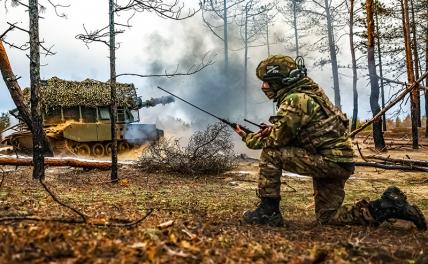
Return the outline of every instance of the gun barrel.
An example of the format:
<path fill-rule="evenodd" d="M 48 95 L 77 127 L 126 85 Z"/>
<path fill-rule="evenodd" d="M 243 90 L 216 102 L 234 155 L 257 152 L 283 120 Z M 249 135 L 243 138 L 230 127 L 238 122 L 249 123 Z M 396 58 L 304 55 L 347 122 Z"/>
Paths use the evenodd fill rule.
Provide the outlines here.
<path fill-rule="evenodd" d="M 163 97 L 153 98 L 152 98 L 143 102 L 142 101 L 141 107 L 153 107 L 160 104 L 165 105 L 174 102 L 175 100 L 173 96 L 161 96 Z"/>

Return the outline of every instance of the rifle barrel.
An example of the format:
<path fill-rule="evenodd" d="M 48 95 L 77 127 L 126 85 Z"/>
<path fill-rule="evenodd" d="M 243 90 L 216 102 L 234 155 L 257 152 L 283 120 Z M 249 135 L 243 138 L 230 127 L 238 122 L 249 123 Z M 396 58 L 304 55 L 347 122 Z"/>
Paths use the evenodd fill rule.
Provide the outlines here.
<path fill-rule="evenodd" d="M 262 128 L 262 126 L 251 121 L 247 119 L 244 119 L 245 122 L 246 120 L 246 122 L 251 124 L 260 128 Z"/>
<path fill-rule="evenodd" d="M 164 89 L 159 86 L 157 86 L 157 88 L 163 91 L 180 100 L 209 115 L 228 125 L 234 129 L 236 128 L 237 124 L 238 123 L 233 123 L 229 121 L 228 120 L 217 116 L 199 107 L 180 97 Z M 252 131 L 247 128 L 243 126 L 241 126 L 241 129 L 247 133 L 252 133 Z M 257 124 L 253 123 L 254 124 L 258 126 Z"/>

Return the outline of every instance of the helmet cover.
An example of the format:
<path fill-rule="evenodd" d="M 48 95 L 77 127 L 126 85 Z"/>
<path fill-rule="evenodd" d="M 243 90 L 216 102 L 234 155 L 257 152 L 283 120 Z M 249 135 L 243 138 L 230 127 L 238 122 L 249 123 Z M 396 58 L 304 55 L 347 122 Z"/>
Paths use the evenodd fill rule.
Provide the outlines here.
<path fill-rule="evenodd" d="M 261 61 L 256 69 L 256 75 L 260 80 L 265 81 L 271 77 L 279 77 L 286 78 L 292 70 L 297 69 L 297 66 L 294 59 L 289 56 L 281 55 L 273 55 Z"/>

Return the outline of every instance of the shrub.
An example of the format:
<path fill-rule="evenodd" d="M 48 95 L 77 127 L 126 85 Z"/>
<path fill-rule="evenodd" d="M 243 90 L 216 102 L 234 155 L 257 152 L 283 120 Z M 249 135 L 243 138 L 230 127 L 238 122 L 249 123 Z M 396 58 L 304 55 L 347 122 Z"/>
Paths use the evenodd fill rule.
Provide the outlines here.
<path fill-rule="evenodd" d="M 208 126 L 205 130 L 196 132 L 191 136 L 188 145 L 182 148 L 179 139 L 168 139 L 164 138 L 154 144 L 150 145 L 139 159 L 138 165 L 143 171 L 150 172 L 163 172 L 190 175 L 213 174 L 218 174 L 231 169 L 237 165 L 237 160 L 234 151 L 234 146 L 231 140 L 231 130 L 222 123 L 216 123 Z"/>

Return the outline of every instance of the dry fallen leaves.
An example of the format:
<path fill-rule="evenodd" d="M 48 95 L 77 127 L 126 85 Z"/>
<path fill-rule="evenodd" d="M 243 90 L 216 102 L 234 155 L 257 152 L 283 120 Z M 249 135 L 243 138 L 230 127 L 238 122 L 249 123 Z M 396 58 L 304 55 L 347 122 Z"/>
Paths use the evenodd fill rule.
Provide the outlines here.
<path fill-rule="evenodd" d="M 160 229 L 164 229 L 170 227 L 174 225 L 174 220 L 170 220 L 165 222 L 164 222 L 158 225 L 157 227 Z"/>

